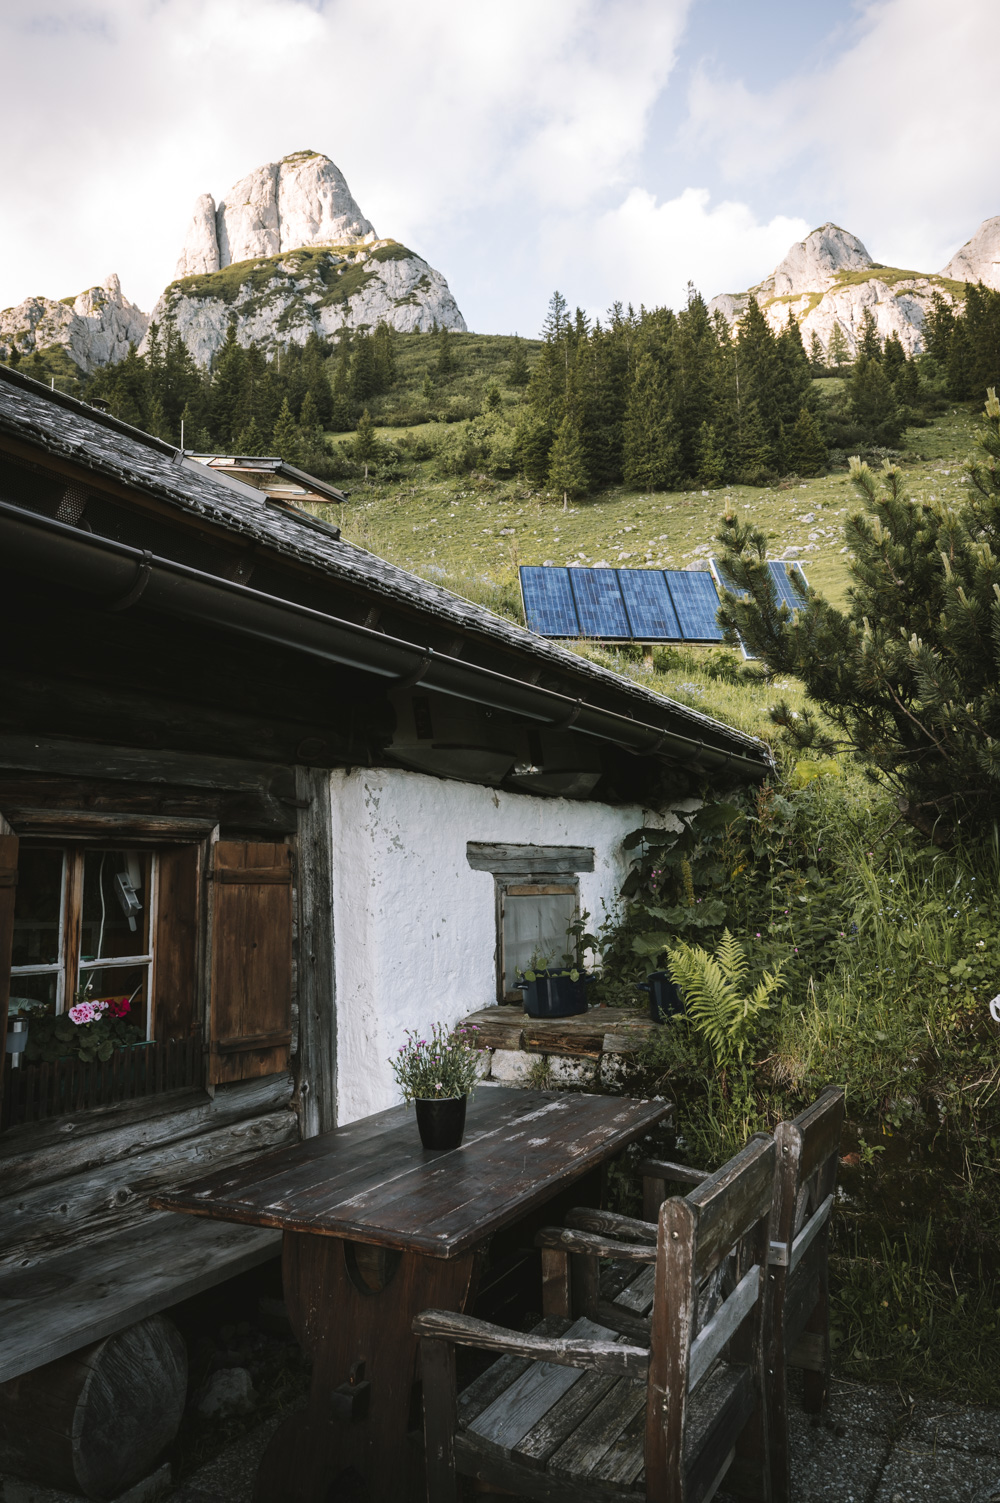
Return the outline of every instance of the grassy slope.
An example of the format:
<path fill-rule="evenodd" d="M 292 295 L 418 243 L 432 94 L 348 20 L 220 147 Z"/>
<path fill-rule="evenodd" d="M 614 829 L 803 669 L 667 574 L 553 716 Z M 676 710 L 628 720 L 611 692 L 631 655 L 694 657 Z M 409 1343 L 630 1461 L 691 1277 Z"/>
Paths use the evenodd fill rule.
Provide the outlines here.
<path fill-rule="evenodd" d="M 719 516 L 732 506 L 769 532 L 775 556 L 795 546 L 811 584 L 835 602 L 843 602 L 848 581 L 847 556 L 841 529 L 856 500 L 845 471 L 762 489 L 737 485 L 708 490 L 637 494 L 620 487 L 591 496 L 563 511 L 560 500 L 521 480 L 441 479 L 429 459 L 401 483 L 355 482 L 350 501 L 335 517 L 349 538 L 426 577 L 433 578 L 488 607 L 521 620 L 517 573 L 518 564 L 589 564 L 681 568 L 710 554 Z M 654 674 L 643 665 L 638 651 L 582 645 L 582 650 L 660 690 L 760 734 L 767 732 L 766 710 L 777 690 L 796 702 L 798 686 L 753 687 L 727 684 L 705 676 L 702 667 L 708 648 L 657 653 Z M 961 462 L 971 451 L 972 415 L 963 407 L 951 407 L 929 427 L 910 431 L 905 441 L 907 477 L 915 496 L 957 499 L 962 485 Z M 508 341 L 470 334 L 455 338 L 457 372 L 435 390 L 442 403 L 465 398 L 496 379 L 501 385 L 509 353 Z M 436 358 L 436 342 L 428 335 L 399 340 L 401 381 L 381 403 L 385 421 L 416 398 Z M 445 432 L 445 424 L 431 423 L 409 428 L 385 426 L 384 437 L 398 439 L 408 433 L 430 437 Z M 824 380 L 820 395 L 831 394 L 840 381 Z M 504 401 L 515 402 L 518 394 L 505 389 Z"/>

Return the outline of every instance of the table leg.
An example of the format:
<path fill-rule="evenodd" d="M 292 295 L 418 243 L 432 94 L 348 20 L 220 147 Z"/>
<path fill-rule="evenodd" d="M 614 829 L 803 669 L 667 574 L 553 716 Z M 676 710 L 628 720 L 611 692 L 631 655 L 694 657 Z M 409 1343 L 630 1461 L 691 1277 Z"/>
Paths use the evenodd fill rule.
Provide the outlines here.
<path fill-rule="evenodd" d="M 353 1467 L 365 1482 L 369 1503 L 404 1503 L 412 1463 L 407 1438 L 412 1388 L 416 1373 L 417 1342 L 410 1329 L 414 1315 L 426 1308 L 464 1311 L 473 1295 L 479 1257 L 475 1252 L 447 1261 L 409 1252 L 388 1255 L 387 1283 L 380 1289 L 370 1288 L 359 1268 L 357 1245 L 330 1236 L 285 1232 L 283 1243 L 283 1277 L 286 1305 L 294 1333 L 313 1361 L 312 1389 L 307 1410 L 286 1420 L 275 1433 L 260 1463 L 253 1503 L 328 1503 L 336 1477 Z M 351 1377 L 371 1388 L 358 1390 L 353 1420 L 337 1416 L 351 1407 Z"/>

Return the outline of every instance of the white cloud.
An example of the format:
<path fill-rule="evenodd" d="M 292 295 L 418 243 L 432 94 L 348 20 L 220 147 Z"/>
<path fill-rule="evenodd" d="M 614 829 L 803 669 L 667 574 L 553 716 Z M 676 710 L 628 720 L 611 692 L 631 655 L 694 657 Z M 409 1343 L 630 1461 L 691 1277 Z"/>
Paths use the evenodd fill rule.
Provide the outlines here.
<path fill-rule="evenodd" d="M 328 0 L 57 0 L 45 9 L 35 0 L 9 0 L 0 13 L 0 41 L 5 57 L 3 194 L 9 221 L 0 252 L 0 302 L 9 304 L 32 292 L 65 295 L 118 269 L 127 294 L 147 307 L 172 273 L 192 201 L 203 190 L 219 194 L 253 166 L 304 146 L 327 152 L 341 165 L 364 211 L 380 231 L 412 243 L 450 275 L 448 248 L 474 226 L 529 238 L 546 212 L 578 213 L 624 183 L 643 144 L 650 111 L 672 68 L 689 0 L 510 0 L 502 8 L 460 0 Z M 497 254 L 496 244 L 482 243 L 480 256 Z"/>
<path fill-rule="evenodd" d="M 754 196 L 781 194 L 782 201 L 814 205 L 819 219 L 834 218 L 861 237 L 877 260 L 928 270 L 938 269 L 985 217 L 1000 212 L 1000 133 L 996 128 L 995 60 L 1000 50 L 1000 9 L 993 0 L 964 0 L 961 5 L 942 6 L 938 0 L 871 0 L 861 9 L 853 36 L 823 63 L 808 73 L 792 74 L 771 90 L 755 92 L 737 79 L 700 75 L 691 92 L 691 135 L 710 151 L 729 179 Z"/>

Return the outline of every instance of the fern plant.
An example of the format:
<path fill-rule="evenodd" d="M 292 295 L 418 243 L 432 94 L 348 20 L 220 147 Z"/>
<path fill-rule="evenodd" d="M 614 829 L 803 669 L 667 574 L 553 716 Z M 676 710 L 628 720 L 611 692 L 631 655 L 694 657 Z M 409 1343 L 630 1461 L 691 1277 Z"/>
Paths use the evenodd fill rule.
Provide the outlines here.
<path fill-rule="evenodd" d="M 743 947 L 726 928 L 713 955 L 702 947 L 680 942 L 674 946 L 667 957 L 667 966 L 671 979 L 683 994 L 686 1015 L 692 1026 L 707 1042 L 719 1069 L 742 1061 L 744 1051 L 751 1040 L 757 1016 L 769 1007 L 771 999 L 784 985 L 780 962 L 773 971 L 765 972 L 752 990 L 748 990 L 749 963 Z"/>

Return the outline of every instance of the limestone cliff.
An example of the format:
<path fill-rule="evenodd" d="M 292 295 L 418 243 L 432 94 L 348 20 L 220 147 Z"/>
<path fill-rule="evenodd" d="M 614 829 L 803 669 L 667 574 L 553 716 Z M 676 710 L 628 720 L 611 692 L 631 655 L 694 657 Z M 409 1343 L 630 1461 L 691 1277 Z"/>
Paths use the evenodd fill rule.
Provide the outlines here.
<path fill-rule="evenodd" d="M 76 296 L 57 301 L 41 296 L 28 298 L 17 306 L 0 311 L 0 358 L 7 360 L 15 348 L 21 356 L 55 347 L 62 347 L 83 371 L 88 372 L 98 366 L 122 359 L 127 353 L 130 344 L 140 342 L 145 334 L 149 317 L 123 296 L 117 275 L 113 273 L 99 286 L 88 288 Z"/>
<path fill-rule="evenodd" d="M 210 194 L 199 196 L 176 270 L 177 278 L 208 274 L 235 263 L 320 244 L 346 245 L 376 238 L 373 226 L 362 214 L 337 166 L 326 155 L 304 150 L 259 167 L 237 182 L 216 205 Z"/>
<path fill-rule="evenodd" d="M 982 282 L 986 286 L 994 290 L 1000 290 L 1000 217 L 994 217 L 984 221 L 970 240 L 955 255 L 943 269 L 941 276 L 962 281 Z"/>
<path fill-rule="evenodd" d="M 344 329 L 373 328 L 382 320 L 399 331 L 430 330 L 435 324 L 462 331 L 467 327 L 443 276 L 407 248 L 389 239 L 369 244 L 302 248 L 263 258 L 234 263 L 215 272 L 187 276 L 169 284 L 153 311 L 150 323 L 174 325 L 199 365 L 207 365 L 225 341 L 230 321 L 235 318 L 237 338 L 241 344 L 259 343 L 267 352 L 305 341 L 312 331 L 327 339 Z"/>
<path fill-rule="evenodd" d="M 177 279 L 164 291 L 150 318 L 159 326 L 171 321 L 198 363 L 206 366 L 225 340 L 230 320 L 235 318 L 239 342 L 261 344 L 270 351 L 304 340 L 313 332 L 327 338 L 346 328 L 373 327 L 382 320 L 401 331 L 430 330 L 434 324 L 462 331 L 467 327 L 443 276 L 415 254 L 393 240 L 379 239 L 356 203 L 340 170 L 328 157 L 314 152 L 299 152 L 253 170 L 217 203 L 207 194 L 197 199 L 177 269 Z"/>
<path fill-rule="evenodd" d="M 786 323 L 790 311 L 799 324 L 808 351 L 814 331 L 827 350 L 836 327 L 840 326 L 850 353 L 854 354 L 866 309 L 874 315 L 881 337 L 896 333 L 909 354 L 923 350 L 923 324 L 935 290 L 954 303 L 964 295 L 963 279 L 948 271 L 937 275 L 887 267 L 873 261 L 860 239 L 829 222 L 789 249 L 788 254 L 769 276 L 743 294 L 722 294 L 710 300 L 709 309 L 721 311 L 730 324 L 738 320 L 751 296 L 756 298 L 769 323 L 776 331 Z"/>

